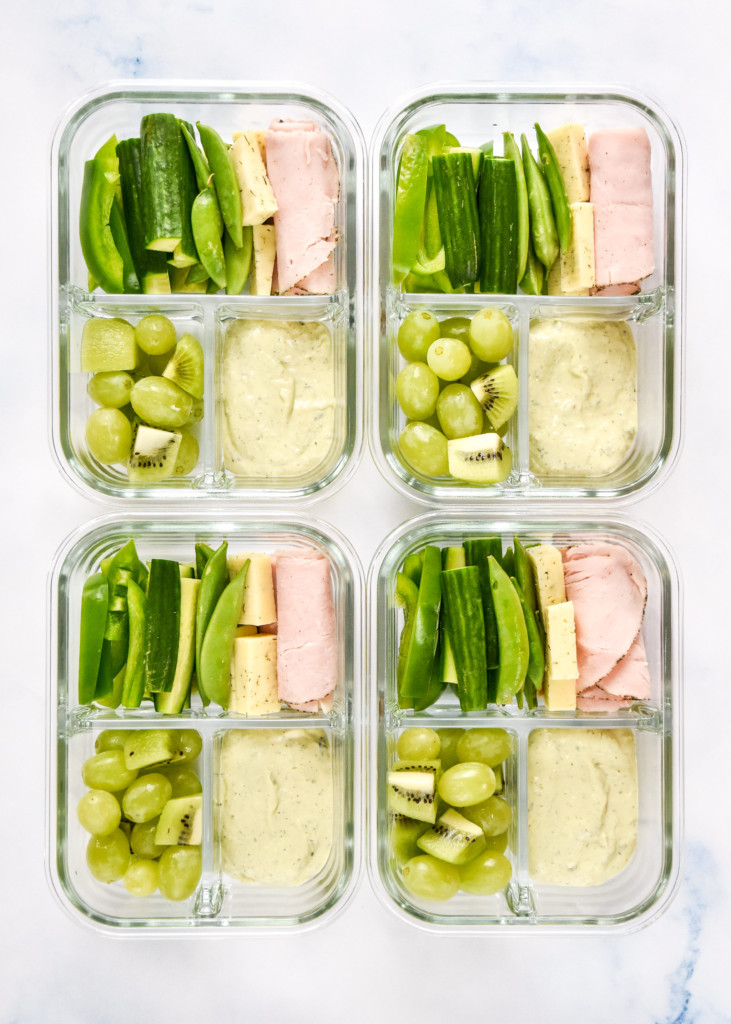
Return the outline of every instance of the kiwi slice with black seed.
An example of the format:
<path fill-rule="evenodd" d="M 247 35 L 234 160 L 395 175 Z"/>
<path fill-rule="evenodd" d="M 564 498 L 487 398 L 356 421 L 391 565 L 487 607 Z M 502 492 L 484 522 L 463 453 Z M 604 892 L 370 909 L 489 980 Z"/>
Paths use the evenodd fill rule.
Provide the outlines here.
<path fill-rule="evenodd" d="M 428 771 L 391 771 L 387 773 L 388 806 L 393 813 L 434 824 L 436 817 L 436 771 Z"/>
<path fill-rule="evenodd" d="M 422 834 L 416 841 L 420 850 L 437 858 L 453 864 L 463 864 L 477 856 L 486 846 L 485 836 L 481 828 L 450 807 L 438 820 L 432 828 Z"/>
<path fill-rule="evenodd" d="M 155 836 L 155 844 L 160 845 L 200 845 L 202 837 L 202 793 L 170 799 L 165 805 L 159 819 Z"/>
<path fill-rule="evenodd" d="M 149 483 L 168 478 L 173 474 L 181 441 L 181 434 L 141 424 L 137 428 L 128 464 L 128 478 L 130 482 Z"/>
<path fill-rule="evenodd" d="M 501 364 L 490 371 L 478 377 L 470 383 L 470 387 L 478 401 L 482 406 L 492 426 L 493 430 L 497 431 L 506 424 L 517 408 L 518 398 L 518 381 L 513 367 L 509 364 Z"/>
<path fill-rule="evenodd" d="M 186 333 L 179 338 L 172 355 L 166 365 L 162 375 L 171 380 L 193 397 L 199 399 L 203 397 L 204 389 L 204 356 L 201 344 L 193 335 Z"/>

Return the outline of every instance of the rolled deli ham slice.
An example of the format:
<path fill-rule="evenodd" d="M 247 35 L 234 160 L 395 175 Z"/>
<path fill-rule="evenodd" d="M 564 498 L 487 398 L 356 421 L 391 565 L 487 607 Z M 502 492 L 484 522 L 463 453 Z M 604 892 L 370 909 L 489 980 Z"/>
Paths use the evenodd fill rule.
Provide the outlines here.
<path fill-rule="evenodd" d="M 642 635 L 640 634 L 633 643 L 628 652 L 606 676 L 599 681 L 598 686 L 606 693 L 619 698 L 632 698 L 640 700 L 649 699 L 651 695 L 651 680 Z"/>
<path fill-rule="evenodd" d="M 581 693 L 607 676 L 628 652 L 640 633 L 647 595 L 647 583 L 638 563 L 623 546 L 611 543 L 597 542 L 562 549 L 566 595 L 574 607 L 579 677 L 576 684 L 577 693 Z"/>
<path fill-rule="evenodd" d="M 320 701 L 334 690 L 337 676 L 336 626 L 331 584 L 330 564 L 327 558 L 314 551 L 293 550 L 277 552 L 275 577 L 277 612 L 277 657 L 279 698 L 288 704 L 300 706 Z"/>
<path fill-rule="evenodd" d="M 283 294 L 298 286 L 302 292 L 331 293 L 334 289 L 334 275 L 325 270 L 318 276 L 313 273 L 328 263 L 336 244 L 335 207 L 339 194 L 339 177 L 329 138 L 311 121 L 274 121 L 266 133 L 266 170 L 279 208 L 274 215 L 278 290 Z"/>
<path fill-rule="evenodd" d="M 592 686 L 577 695 L 576 702 L 577 710 L 593 712 L 611 713 L 619 709 L 631 707 L 633 699 L 614 697 L 598 686 Z"/>

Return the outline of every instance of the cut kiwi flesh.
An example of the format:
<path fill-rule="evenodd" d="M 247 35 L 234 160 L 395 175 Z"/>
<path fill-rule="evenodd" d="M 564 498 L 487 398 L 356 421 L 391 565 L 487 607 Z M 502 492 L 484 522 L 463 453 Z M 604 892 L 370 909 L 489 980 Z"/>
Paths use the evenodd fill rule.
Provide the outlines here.
<path fill-rule="evenodd" d="M 153 482 L 168 478 L 173 475 L 181 440 L 181 434 L 140 424 L 138 427 L 132 447 L 132 451 L 128 463 L 128 479 L 132 482 Z"/>
<path fill-rule="evenodd" d="M 470 384 L 470 388 L 486 414 L 493 430 L 498 431 L 510 418 L 516 410 L 518 402 L 518 381 L 513 367 L 509 364 L 502 364 L 475 379 Z"/>
<path fill-rule="evenodd" d="M 172 355 L 167 363 L 163 372 L 163 377 L 170 379 L 188 393 L 199 400 L 203 397 L 204 389 L 204 359 L 203 350 L 199 341 L 190 334 L 185 333 L 179 338 Z"/>
<path fill-rule="evenodd" d="M 422 834 L 417 840 L 417 845 L 422 851 L 435 857 L 453 864 L 464 864 L 478 855 L 486 846 L 486 840 L 481 828 L 454 810 L 449 808 L 438 820 L 432 828 Z"/>
<path fill-rule="evenodd" d="M 165 805 L 159 818 L 155 835 L 155 843 L 159 845 L 200 845 L 202 838 L 202 794 L 198 793 L 169 800 Z"/>
<path fill-rule="evenodd" d="M 512 453 L 497 433 L 486 433 L 447 441 L 449 473 L 457 479 L 472 483 L 489 484 L 500 483 L 507 478 L 512 468 Z"/>
<path fill-rule="evenodd" d="M 393 813 L 433 824 L 436 820 L 436 772 L 431 771 L 390 771 L 387 775 L 388 807 Z"/>
<path fill-rule="evenodd" d="M 140 769 L 155 765 L 167 764 L 180 759 L 184 756 L 179 749 L 178 734 L 171 730 L 159 730 L 137 730 L 131 731 L 124 744 L 125 765 L 128 770 Z"/>
<path fill-rule="evenodd" d="M 438 759 L 424 759 L 420 760 L 397 760 L 392 766 L 392 771 L 412 771 L 424 772 L 429 771 L 434 772 L 437 776 L 441 774 L 441 761 Z"/>
<path fill-rule="evenodd" d="M 391 822 L 390 849 L 393 857 L 399 867 L 403 867 L 406 862 L 420 853 L 417 843 L 418 838 L 429 828 L 428 823 L 399 815 L 395 815 Z"/>

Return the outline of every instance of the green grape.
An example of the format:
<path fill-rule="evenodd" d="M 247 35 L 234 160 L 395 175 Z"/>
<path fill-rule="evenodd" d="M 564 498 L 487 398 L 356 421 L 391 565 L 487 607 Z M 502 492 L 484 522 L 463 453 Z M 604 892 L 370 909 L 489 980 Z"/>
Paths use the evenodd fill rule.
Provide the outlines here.
<path fill-rule="evenodd" d="M 104 371 L 96 374 L 90 378 L 87 387 L 88 394 L 96 404 L 110 408 L 121 408 L 129 402 L 131 390 L 134 384 L 134 379 L 129 373 L 122 371 Z"/>
<path fill-rule="evenodd" d="M 123 751 L 119 749 L 110 749 L 95 754 L 86 760 L 82 766 L 82 778 L 85 785 L 91 789 L 99 789 L 114 793 L 127 788 L 138 776 L 137 770 L 129 770 L 126 766 Z"/>
<path fill-rule="evenodd" d="M 499 362 L 506 357 L 513 347 L 514 339 L 513 331 L 510 321 L 504 313 L 498 309 L 484 308 L 472 317 L 469 328 L 469 344 L 472 350 L 477 357 L 487 362 Z"/>
<path fill-rule="evenodd" d="M 172 794 L 172 785 L 169 779 L 159 773 L 149 773 L 136 779 L 125 791 L 122 802 L 122 807 L 126 818 L 136 823 L 143 823 L 159 815 Z"/>
<path fill-rule="evenodd" d="M 495 364 L 485 362 L 480 359 L 472 352 L 470 366 L 466 373 L 460 379 L 460 383 L 468 385 L 479 376 L 494 368 Z"/>
<path fill-rule="evenodd" d="M 107 836 L 119 827 L 121 819 L 121 808 L 118 801 L 114 795 L 108 791 L 92 789 L 83 795 L 77 807 L 77 814 L 79 822 L 86 831 L 97 836 Z"/>
<path fill-rule="evenodd" d="M 130 850 L 127 838 L 121 829 L 117 829 L 105 836 L 92 836 L 87 844 L 86 858 L 89 869 L 94 878 L 100 881 L 109 883 L 117 881 L 123 877 L 128 867 L 130 858 Z"/>
<path fill-rule="evenodd" d="M 135 824 L 131 830 L 130 843 L 133 854 L 142 859 L 151 859 L 159 857 L 167 848 L 167 846 L 155 844 L 155 838 L 158 821 L 157 817 L 143 823 Z"/>
<path fill-rule="evenodd" d="M 172 798 L 193 795 L 202 791 L 202 785 L 195 772 L 185 764 L 175 764 L 168 766 L 162 766 L 154 769 L 168 779 L 172 786 Z"/>
<path fill-rule="evenodd" d="M 508 844 L 508 834 L 507 830 L 497 835 L 485 837 L 486 846 L 486 850 L 495 853 L 503 853 L 506 851 Z"/>
<path fill-rule="evenodd" d="M 440 738 L 434 730 L 427 728 L 412 727 L 405 730 L 398 738 L 396 745 L 396 752 L 399 759 L 408 760 L 435 759 L 439 757 L 440 747 Z"/>
<path fill-rule="evenodd" d="M 427 355 L 427 363 L 431 370 L 440 378 L 447 381 L 456 381 L 466 373 L 470 367 L 472 360 L 469 348 L 463 341 L 450 337 L 437 339 L 429 348 Z"/>
<path fill-rule="evenodd" d="M 390 848 L 397 865 L 401 868 L 411 859 L 421 854 L 416 842 L 419 837 L 431 827 L 428 823 L 404 817 L 397 817 L 391 822 Z"/>
<path fill-rule="evenodd" d="M 191 411 L 186 425 L 193 426 L 202 421 L 204 413 L 204 404 L 203 399 L 194 399 L 192 405 Z"/>
<path fill-rule="evenodd" d="M 464 807 L 479 803 L 485 800 L 493 794 L 495 789 L 495 777 L 491 768 L 486 765 L 476 762 L 466 762 L 456 764 L 443 773 L 438 782 L 438 788 L 439 794 L 446 802 L 455 807 Z"/>
<path fill-rule="evenodd" d="M 105 465 L 109 465 L 126 461 L 129 457 L 132 443 L 132 430 L 130 422 L 120 409 L 112 408 L 101 408 L 93 411 L 87 419 L 85 431 L 86 442 L 90 453 L 97 461 Z"/>
<path fill-rule="evenodd" d="M 150 314 L 141 319 L 135 327 L 135 339 L 138 346 L 143 352 L 152 355 L 159 355 L 169 352 L 176 343 L 176 332 L 174 324 L 166 317 L 160 314 Z"/>
<path fill-rule="evenodd" d="M 456 338 L 468 345 L 470 322 L 469 318 L 465 317 L 452 317 L 444 319 L 440 323 L 440 334 L 442 338 L 449 337 Z"/>
<path fill-rule="evenodd" d="M 464 729 L 450 728 L 443 728 L 436 730 L 440 740 L 440 757 L 442 770 L 444 771 L 456 764 L 459 759 L 456 752 L 456 748 L 458 740 L 464 733 Z"/>
<path fill-rule="evenodd" d="M 442 431 L 448 439 L 459 438 L 479 434 L 482 430 L 484 413 L 482 407 L 469 387 L 460 383 L 453 383 L 446 386 L 439 395 L 436 405 L 437 414 Z"/>
<path fill-rule="evenodd" d="M 199 445 L 195 436 L 187 431 L 181 431 L 181 442 L 179 447 L 174 469 L 174 475 L 187 475 L 196 467 L 199 457 Z"/>
<path fill-rule="evenodd" d="M 511 734 L 502 728 L 484 729 L 477 728 L 468 730 L 461 738 L 457 748 L 457 753 L 459 761 L 466 761 L 481 762 L 493 767 L 501 763 L 512 753 L 513 745 Z"/>
<path fill-rule="evenodd" d="M 165 429 L 176 429 L 188 422 L 193 407 L 193 398 L 175 383 L 162 376 L 148 376 L 138 381 L 133 387 L 130 398 L 134 411 L 146 424 Z"/>
<path fill-rule="evenodd" d="M 194 892 L 201 876 L 202 864 L 200 847 L 194 846 L 169 846 L 161 856 L 159 862 L 159 888 L 162 895 L 169 900 L 178 901 L 186 899 Z"/>
<path fill-rule="evenodd" d="M 109 729 L 100 733 L 95 742 L 95 751 L 98 753 L 103 751 L 116 749 L 123 750 L 125 739 L 128 734 L 126 730 L 113 730 Z"/>
<path fill-rule="evenodd" d="M 159 866 L 157 861 L 146 859 L 137 859 L 130 863 L 123 877 L 123 884 L 126 890 L 133 896 L 143 898 L 151 895 L 158 889 L 159 875 Z"/>
<path fill-rule="evenodd" d="M 425 362 L 413 362 L 402 369 L 398 375 L 396 382 L 396 395 L 398 403 L 406 416 L 415 420 L 425 420 L 434 414 L 440 389 L 438 378 Z"/>
<path fill-rule="evenodd" d="M 460 888 L 465 892 L 482 895 L 490 895 L 498 892 L 505 888 L 510 880 L 512 872 L 510 861 L 502 854 L 489 850 L 485 850 L 473 860 L 458 869 L 460 877 Z"/>
<path fill-rule="evenodd" d="M 200 735 L 196 730 L 189 729 L 180 731 L 176 737 L 176 751 L 178 755 L 177 762 L 190 762 L 196 759 L 200 754 L 202 747 L 202 741 Z"/>
<path fill-rule="evenodd" d="M 447 439 L 441 432 L 424 423 L 415 421 L 406 425 L 399 437 L 399 447 L 402 455 L 411 468 L 425 476 L 446 476 L 448 471 Z"/>
<path fill-rule="evenodd" d="M 400 326 L 398 333 L 397 344 L 402 356 L 408 361 L 425 361 L 429 345 L 440 336 L 440 326 L 436 317 L 428 311 L 419 311 L 415 310 L 408 314 Z"/>
<path fill-rule="evenodd" d="M 460 875 L 458 870 L 455 866 L 427 855 L 420 855 L 413 858 L 406 863 L 403 869 L 403 881 L 407 888 L 416 895 L 428 900 L 439 902 L 449 900 L 458 892 L 460 885 Z"/>
<path fill-rule="evenodd" d="M 512 810 L 509 803 L 503 798 L 493 794 L 487 799 L 471 806 L 465 807 L 463 812 L 465 817 L 477 824 L 483 831 L 486 836 L 496 836 L 507 832 L 512 820 Z"/>

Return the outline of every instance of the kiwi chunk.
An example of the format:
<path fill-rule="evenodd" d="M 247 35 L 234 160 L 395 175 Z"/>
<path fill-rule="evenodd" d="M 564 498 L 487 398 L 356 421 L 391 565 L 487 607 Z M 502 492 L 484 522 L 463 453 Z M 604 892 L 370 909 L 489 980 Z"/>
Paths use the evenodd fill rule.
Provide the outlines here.
<path fill-rule="evenodd" d="M 401 815 L 395 815 L 391 822 L 390 844 L 392 855 L 398 866 L 402 867 L 412 858 L 419 855 L 420 851 L 417 846 L 417 841 L 420 837 L 429 827 L 428 823 L 405 817 Z"/>
<path fill-rule="evenodd" d="M 433 827 L 421 835 L 417 840 L 417 846 L 426 853 L 453 864 L 463 864 L 475 857 L 486 847 L 486 840 L 481 828 L 454 810 L 450 808 L 441 816 Z"/>
<path fill-rule="evenodd" d="M 419 772 L 432 771 L 438 775 L 441 774 L 441 761 L 438 759 L 423 759 L 421 760 L 397 760 L 392 766 L 392 771 L 421 771 Z"/>
<path fill-rule="evenodd" d="M 155 835 L 155 844 L 160 845 L 200 845 L 202 838 L 202 793 L 170 799 L 165 805 L 159 819 Z"/>
<path fill-rule="evenodd" d="M 200 342 L 190 334 L 185 333 L 179 338 L 172 355 L 163 372 L 163 376 L 171 380 L 195 398 L 202 399 L 204 391 L 204 355 Z"/>
<path fill-rule="evenodd" d="M 134 328 L 126 321 L 120 318 L 106 318 L 96 317 L 86 321 L 82 330 L 81 347 L 81 370 L 85 373 L 91 373 L 134 370 L 138 357 Z"/>
<path fill-rule="evenodd" d="M 508 364 L 501 364 L 490 371 L 478 377 L 470 383 L 470 387 L 478 401 L 484 410 L 494 431 L 498 431 L 510 418 L 516 410 L 518 401 L 518 381 L 513 367 Z"/>
<path fill-rule="evenodd" d="M 178 749 L 178 735 L 170 730 L 135 730 L 130 732 L 124 743 L 124 750 L 125 764 L 128 769 L 139 769 L 154 765 L 165 764 L 181 758 Z"/>
<path fill-rule="evenodd" d="M 168 478 L 174 473 L 178 452 L 181 442 L 181 434 L 140 424 L 137 430 L 128 463 L 128 479 L 132 482 L 148 483 Z"/>
<path fill-rule="evenodd" d="M 387 775 L 388 805 L 392 812 L 432 824 L 436 821 L 436 772 L 430 771 L 390 771 Z"/>
<path fill-rule="evenodd" d="M 486 433 L 447 441 L 450 474 L 457 479 L 480 484 L 495 484 L 504 481 L 508 476 L 512 468 L 512 453 L 497 433 Z"/>

